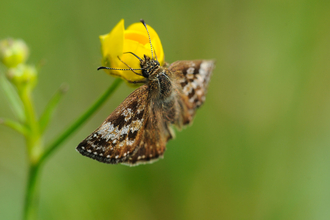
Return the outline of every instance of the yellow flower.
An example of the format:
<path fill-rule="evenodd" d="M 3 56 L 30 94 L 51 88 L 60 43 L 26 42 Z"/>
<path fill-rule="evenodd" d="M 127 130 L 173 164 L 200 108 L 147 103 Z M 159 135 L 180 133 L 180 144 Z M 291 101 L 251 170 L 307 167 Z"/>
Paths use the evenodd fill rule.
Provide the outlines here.
<path fill-rule="evenodd" d="M 148 35 L 146 29 L 142 23 L 135 23 L 131 25 L 125 30 L 124 25 L 124 19 L 122 19 L 112 30 L 109 34 L 103 35 L 100 36 L 101 45 L 103 61 L 103 65 L 109 67 L 114 68 L 125 69 L 129 69 L 124 63 L 128 64 L 131 68 L 136 69 L 140 69 L 140 61 L 136 57 L 129 53 L 123 54 L 126 52 L 131 52 L 135 54 L 139 57 L 143 59 L 144 55 L 151 57 L 151 52 Z M 164 54 L 161 42 L 157 34 L 153 28 L 148 25 L 147 26 L 150 36 L 152 45 L 155 52 L 160 65 L 164 65 Z M 106 70 L 106 72 L 110 74 L 119 76 L 129 81 L 140 81 L 145 78 L 129 70 L 124 71 L 122 70 Z M 137 73 L 141 73 L 141 70 L 136 70 Z M 123 62 L 121 62 L 118 58 L 119 57 Z"/>

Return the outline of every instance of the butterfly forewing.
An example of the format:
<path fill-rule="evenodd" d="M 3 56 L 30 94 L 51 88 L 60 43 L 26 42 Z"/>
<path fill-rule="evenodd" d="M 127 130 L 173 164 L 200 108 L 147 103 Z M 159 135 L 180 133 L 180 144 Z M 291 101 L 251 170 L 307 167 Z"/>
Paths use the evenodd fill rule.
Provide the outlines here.
<path fill-rule="evenodd" d="M 167 141 L 172 137 L 169 131 L 168 123 L 164 122 L 161 114 L 158 114 L 157 108 L 151 100 L 148 86 L 144 85 L 135 91 L 129 96 L 124 101 L 102 124 L 102 125 L 78 145 L 77 149 L 81 154 L 105 163 L 113 163 L 111 164 L 121 163 L 129 165 L 139 165 L 137 164 L 152 162 L 159 158 L 163 155 Z"/>
<path fill-rule="evenodd" d="M 125 161 L 136 152 L 139 146 L 139 142 L 143 136 L 143 128 L 146 122 L 145 115 L 148 115 L 148 89 L 147 84 L 139 88 L 129 95 L 120 106 L 118 106 L 112 114 L 103 122 L 101 126 L 97 129 L 83 141 L 78 145 L 77 150 L 84 155 L 105 163 L 117 163 Z"/>

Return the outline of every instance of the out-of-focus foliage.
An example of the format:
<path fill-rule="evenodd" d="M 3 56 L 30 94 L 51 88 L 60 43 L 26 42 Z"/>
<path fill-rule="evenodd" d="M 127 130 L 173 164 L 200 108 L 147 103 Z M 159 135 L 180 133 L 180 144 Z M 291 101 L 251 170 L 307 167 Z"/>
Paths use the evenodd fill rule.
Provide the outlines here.
<path fill-rule="evenodd" d="M 52 139 L 89 106 L 115 79 L 96 68 L 101 65 L 100 45 L 98 36 L 111 30 L 124 17 L 127 24 L 138 22 L 141 17 L 156 30 L 161 40 L 167 62 L 199 58 L 216 59 L 217 65 L 210 82 L 208 96 L 204 105 L 197 113 L 193 126 L 176 133 L 177 138 L 168 143 L 164 159 L 150 165 L 132 167 L 102 164 L 82 156 L 75 151 L 77 144 L 98 126 L 133 89 L 125 85 L 121 86 L 111 100 L 71 139 L 51 158 L 44 168 L 40 184 L 41 192 L 39 215 L 40 219 L 288 219 L 330 219 L 330 187 L 330 61 L 330 1 L 207 1 L 113 1 L 6 1 L 1 3 L 0 24 L 0 40 L 9 37 L 24 39 L 33 50 L 29 59 L 33 63 L 41 63 L 37 87 L 34 91 L 38 111 L 42 110 L 53 93 L 63 81 L 70 85 L 70 89 L 60 105 L 46 135 L 48 139 Z M 26 176 L 26 155 L 23 138 L 4 126 L 0 126 L 0 219 L 20 219 L 23 204 Z M 5 95 L 0 92 L 0 117 L 11 117 L 13 113 L 6 103 Z"/>

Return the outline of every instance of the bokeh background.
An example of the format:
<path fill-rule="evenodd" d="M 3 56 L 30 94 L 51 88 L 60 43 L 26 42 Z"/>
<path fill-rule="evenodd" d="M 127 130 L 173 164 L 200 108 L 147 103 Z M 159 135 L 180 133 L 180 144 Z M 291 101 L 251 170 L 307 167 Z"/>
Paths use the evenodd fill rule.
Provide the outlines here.
<path fill-rule="evenodd" d="M 61 102 L 46 136 L 46 141 L 53 139 L 71 123 L 107 89 L 114 79 L 101 71 L 96 71 L 101 59 L 99 35 L 108 33 L 121 18 L 125 19 L 126 27 L 142 18 L 157 31 L 162 41 L 167 62 L 195 59 L 216 59 L 217 65 L 211 80 L 207 99 L 203 107 L 199 110 L 192 126 L 177 133 L 177 138 L 168 143 L 164 159 L 153 164 L 134 167 L 102 164 L 82 156 L 75 151 L 77 144 L 96 128 L 133 89 L 123 84 L 106 104 L 48 160 L 41 173 L 39 219 L 269 219 L 330 219 L 330 27 L 330 2 L 309 0 L 263 1 L 232 1 L 228 0 L 180 1 L 125 1 L 100 0 L 94 1 L 65 1 L 19 0 L 2 2 L 0 12 L 0 39 L 8 37 L 25 39 L 31 50 L 30 63 L 44 63 L 39 75 L 39 82 L 34 92 L 34 99 L 39 113 L 62 83 L 66 82 L 71 87 Z M 0 125 L 0 219 L 21 219 L 27 172 L 27 160 L 23 137 L 6 127 Z M 4 94 L 0 89 L 0 117 L 14 117 Z"/>

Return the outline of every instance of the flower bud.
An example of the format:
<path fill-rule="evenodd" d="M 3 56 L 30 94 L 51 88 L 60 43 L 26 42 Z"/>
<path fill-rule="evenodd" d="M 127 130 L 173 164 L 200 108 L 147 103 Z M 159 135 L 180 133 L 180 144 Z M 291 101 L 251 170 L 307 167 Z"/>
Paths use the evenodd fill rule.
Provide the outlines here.
<path fill-rule="evenodd" d="M 15 67 L 19 64 L 24 63 L 28 57 L 29 51 L 29 50 L 26 44 L 23 40 L 17 39 L 19 40 L 13 40 L 15 39 L 7 38 L 9 39 L 1 40 L 0 43 L 0 58 L 6 67 L 10 68 Z"/>
<path fill-rule="evenodd" d="M 22 88 L 26 86 L 28 86 L 31 88 L 33 88 L 35 86 L 37 78 L 37 71 L 35 67 L 31 65 L 21 64 L 20 63 L 17 67 L 8 69 L 7 76 L 8 79 L 18 88 Z"/>

